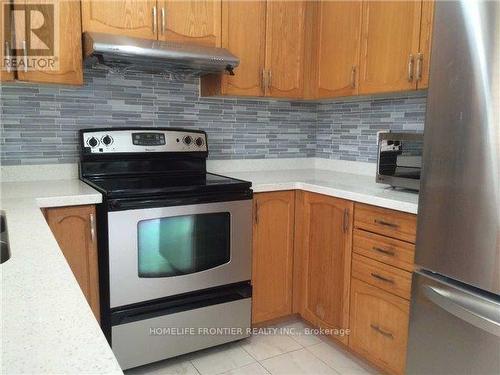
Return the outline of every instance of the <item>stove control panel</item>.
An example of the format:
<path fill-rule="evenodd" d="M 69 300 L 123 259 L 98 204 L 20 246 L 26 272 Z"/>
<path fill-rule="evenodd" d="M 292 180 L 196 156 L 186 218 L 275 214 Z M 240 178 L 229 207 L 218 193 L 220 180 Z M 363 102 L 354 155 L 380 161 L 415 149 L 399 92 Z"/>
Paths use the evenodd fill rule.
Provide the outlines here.
<path fill-rule="evenodd" d="M 84 130 L 81 134 L 83 138 L 84 152 L 91 153 L 133 153 L 156 152 L 207 152 L 207 142 L 205 133 L 193 132 L 188 130 L 148 129 L 143 129 L 139 128 L 134 130 L 108 130 L 92 129 Z"/>

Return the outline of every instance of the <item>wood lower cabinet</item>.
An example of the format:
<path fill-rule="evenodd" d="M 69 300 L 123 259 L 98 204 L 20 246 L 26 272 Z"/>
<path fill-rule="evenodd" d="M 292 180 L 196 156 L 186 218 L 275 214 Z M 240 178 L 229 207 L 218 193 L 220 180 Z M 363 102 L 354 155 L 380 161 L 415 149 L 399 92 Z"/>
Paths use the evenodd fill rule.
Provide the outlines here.
<path fill-rule="evenodd" d="M 412 243 L 415 243 L 416 233 L 416 217 L 412 214 L 391 210 L 364 204 L 356 203 L 354 225 L 355 227 L 366 231 L 371 232 Z"/>
<path fill-rule="evenodd" d="M 98 263 L 97 252 L 97 243 L 95 223 L 95 207 L 92 205 L 50 208 L 44 210 L 45 217 L 57 241 L 97 320 L 100 320 L 99 299 Z"/>
<path fill-rule="evenodd" d="M 168 0 L 158 0 L 158 40 L 170 41 L 201 45 L 213 47 L 219 47 L 221 40 L 221 0 L 202 0 L 190 1 Z"/>
<path fill-rule="evenodd" d="M 297 190 L 254 194 L 253 273 L 252 277 L 253 295 L 252 322 L 256 324 L 296 313 L 314 326 L 329 330 L 331 337 L 336 339 L 381 369 L 394 374 L 402 374 L 405 368 L 409 315 L 409 303 L 413 265 L 416 219 L 414 215 L 314 193 Z"/>
<path fill-rule="evenodd" d="M 290 315 L 292 311 L 292 293 L 294 226 L 294 191 L 282 191 L 284 192 L 261 193 L 254 195 L 253 257 L 252 276 L 253 295 L 252 314 L 252 323 L 254 324 Z"/>
<path fill-rule="evenodd" d="M 298 290 L 295 295 L 299 301 L 298 310 L 302 317 L 314 325 L 320 327 L 333 330 L 344 330 L 349 328 L 349 300 L 353 206 L 352 202 L 345 200 L 308 192 L 297 192 L 297 228 L 301 228 L 297 234 L 297 264 L 295 269 L 300 275 L 296 277 Z M 338 340 L 347 343 L 347 336 L 335 335 Z"/>
<path fill-rule="evenodd" d="M 350 315 L 351 333 L 349 339 L 349 346 L 355 351 L 377 365 L 391 373 L 398 374 L 404 374 L 407 345 L 409 310 L 409 301 L 386 292 L 357 279 L 353 279 L 351 283 L 351 292 Z"/>
<path fill-rule="evenodd" d="M 414 257 L 416 229 L 416 216 L 412 214 L 356 203 L 354 209 L 354 232 L 351 280 L 350 327 L 349 345 L 351 349 L 386 371 L 395 374 L 403 374 L 405 368 L 409 314 L 409 304 Z"/>
<path fill-rule="evenodd" d="M 122 1 L 110 0 L 82 0 L 81 4 L 82 12 L 82 30 L 86 31 L 107 33 L 156 40 L 158 33 L 158 9 L 156 0 L 126 0 Z"/>

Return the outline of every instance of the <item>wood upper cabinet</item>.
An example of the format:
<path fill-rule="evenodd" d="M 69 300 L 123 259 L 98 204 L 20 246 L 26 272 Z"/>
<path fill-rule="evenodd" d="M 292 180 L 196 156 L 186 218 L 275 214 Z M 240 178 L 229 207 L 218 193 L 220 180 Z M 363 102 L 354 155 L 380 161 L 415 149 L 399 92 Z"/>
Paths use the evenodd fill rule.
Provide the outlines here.
<path fill-rule="evenodd" d="M 294 231 L 294 199 L 295 193 L 291 191 L 281 191 L 283 192 L 260 193 L 254 195 L 253 269 L 252 274 L 253 295 L 252 308 L 252 323 L 257 323 L 289 315 L 292 311 L 292 278 Z"/>
<path fill-rule="evenodd" d="M 317 326 L 329 329 L 349 329 L 349 301 L 353 210 L 353 203 L 349 201 L 313 193 L 303 192 L 297 192 L 297 228 L 301 228 L 297 235 L 297 265 L 296 270 L 302 275 L 294 278 L 301 291 L 296 291 L 294 297 L 300 301 L 298 309 L 303 318 Z M 347 344 L 347 336 L 332 336 Z"/>
<path fill-rule="evenodd" d="M 44 211 L 46 219 L 59 245 L 95 316 L 98 321 L 100 315 L 99 302 L 98 264 L 95 219 L 95 207 L 92 205 L 79 206 L 50 208 Z"/>
<path fill-rule="evenodd" d="M 13 70 L 8 69 L 5 58 L 10 54 L 10 48 L 11 46 L 10 41 L 7 41 L 7 37 L 5 33 L 5 28 L 10 27 L 10 21 L 11 7 L 10 3 L 5 0 L 1 0 L 0 3 L 0 18 L 1 22 L 0 27 L 0 57 L 1 61 L 0 68 L 0 81 L 7 81 L 14 80 L 15 75 Z M 7 21 L 9 23 L 6 25 Z M 8 44 L 5 43 L 8 42 Z"/>
<path fill-rule="evenodd" d="M 82 21 L 83 31 L 88 31 L 108 33 L 148 39 L 157 39 L 158 33 L 158 9 L 156 0 L 82 0 Z"/>
<path fill-rule="evenodd" d="M 44 0 L 30 0 L 22 2 L 30 4 L 31 14 L 31 22 L 49 23 L 51 27 L 57 21 L 53 18 L 58 16 L 58 27 L 53 28 L 58 34 L 54 36 L 55 54 L 54 52 L 56 62 L 54 68 L 45 68 L 38 64 L 33 68 L 32 63 L 26 72 L 23 68 L 17 70 L 16 74 L 18 79 L 22 81 L 79 85 L 83 84 L 83 71 L 81 31 L 81 15 L 79 2 L 69 0 L 57 1 L 53 2 Z M 55 7 L 54 13 L 48 12 L 44 5 L 48 3 L 53 3 Z M 27 57 L 29 61 L 31 57 L 31 52 L 30 45 L 35 44 L 32 39 L 28 44 Z M 28 35 L 28 30 L 21 34 Z M 19 31 L 16 26 L 16 36 Z"/>
<path fill-rule="evenodd" d="M 358 91 L 357 78 L 359 67 L 362 3 L 361 1 L 323 1 L 319 3 L 317 28 L 317 43 L 313 51 L 317 60 L 310 69 L 317 69 L 315 98 L 321 98 L 356 95 Z"/>
<path fill-rule="evenodd" d="M 353 279 L 351 285 L 350 323 L 352 332 L 349 338 L 349 346 L 354 350 L 377 365 L 394 374 L 404 374 L 406 357 L 408 330 L 409 302 L 357 279 Z"/>
<path fill-rule="evenodd" d="M 422 3 L 422 17 L 421 21 L 420 44 L 419 52 L 417 55 L 417 69 L 416 76 L 418 89 L 423 89 L 428 87 L 429 81 L 431 46 L 432 33 L 434 13 L 434 0 L 424 0 Z"/>
<path fill-rule="evenodd" d="M 363 1 L 363 7 L 362 36 L 361 47 L 359 81 L 359 94 L 367 94 L 417 89 L 415 74 L 416 56 L 419 50 L 421 12 L 422 1 Z"/>
<path fill-rule="evenodd" d="M 212 74 L 201 77 L 201 92 L 202 96 L 224 95 L 245 96 L 264 96 L 264 86 L 263 77 L 265 61 L 266 1 L 236 1 L 224 0 L 222 4 L 222 38 L 221 45 L 240 59 L 239 65 L 235 70 L 235 75 L 221 74 Z"/>
<path fill-rule="evenodd" d="M 267 8 L 266 31 L 266 96 L 274 97 L 297 98 L 302 98 L 304 90 L 304 72 L 303 68 L 304 52 L 305 20 L 306 2 L 300 1 L 267 1 Z"/>
<path fill-rule="evenodd" d="M 190 1 L 168 0 L 158 0 L 158 39 L 161 40 L 196 44 L 214 47 L 219 47 L 221 39 L 221 0 L 202 0 Z"/>

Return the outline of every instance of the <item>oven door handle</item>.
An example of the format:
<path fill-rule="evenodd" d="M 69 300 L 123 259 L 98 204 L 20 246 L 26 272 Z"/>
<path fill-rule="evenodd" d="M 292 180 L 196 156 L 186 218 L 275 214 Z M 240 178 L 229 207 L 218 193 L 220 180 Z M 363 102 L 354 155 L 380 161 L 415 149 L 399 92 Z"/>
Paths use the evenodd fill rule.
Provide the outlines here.
<path fill-rule="evenodd" d="M 179 194 L 171 195 L 167 198 L 163 197 L 144 199 L 146 198 L 125 198 L 107 199 L 107 205 L 108 211 L 118 211 L 134 209 L 138 209 L 159 207 L 180 206 L 209 203 L 226 202 L 252 199 L 253 195 L 252 190 L 248 189 L 248 190 L 237 192 L 225 192 L 209 193 L 201 195 L 197 195 L 192 193 L 186 194 Z"/>

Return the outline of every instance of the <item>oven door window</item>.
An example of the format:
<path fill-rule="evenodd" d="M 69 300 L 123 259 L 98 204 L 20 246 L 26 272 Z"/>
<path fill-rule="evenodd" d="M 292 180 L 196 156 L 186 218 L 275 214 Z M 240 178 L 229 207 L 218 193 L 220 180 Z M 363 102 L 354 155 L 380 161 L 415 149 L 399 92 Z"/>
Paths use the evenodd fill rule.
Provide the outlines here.
<path fill-rule="evenodd" d="M 217 267 L 230 261 L 230 213 L 223 212 L 169 217 L 145 220 L 138 222 L 138 277 L 144 278 L 169 277 L 190 274 Z"/>

